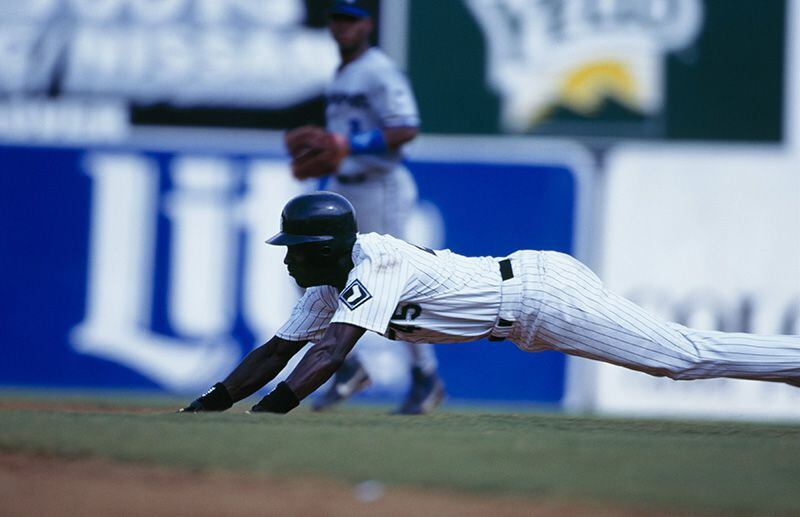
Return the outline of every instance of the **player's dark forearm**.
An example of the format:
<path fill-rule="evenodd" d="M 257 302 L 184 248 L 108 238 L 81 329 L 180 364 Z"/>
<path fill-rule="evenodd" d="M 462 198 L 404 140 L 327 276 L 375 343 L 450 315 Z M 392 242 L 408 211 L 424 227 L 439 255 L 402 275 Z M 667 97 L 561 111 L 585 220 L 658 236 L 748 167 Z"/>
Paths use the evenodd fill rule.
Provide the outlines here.
<path fill-rule="evenodd" d="M 300 401 L 313 392 L 328 380 L 342 364 L 347 355 L 364 333 L 366 329 L 348 324 L 334 323 L 327 330 L 321 341 L 309 350 L 285 382 Z"/>
<path fill-rule="evenodd" d="M 227 389 L 232 400 L 236 402 L 250 396 L 265 385 L 284 369 L 290 359 L 305 345 L 301 342 L 291 342 L 275 337 L 265 344 L 250 352 L 222 383 Z"/>
<path fill-rule="evenodd" d="M 286 383 L 300 401 L 312 393 L 328 380 L 338 369 L 344 361 L 344 357 L 336 354 L 329 348 L 325 348 L 318 346 L 311 349 L 303 358 L 296 368 L 287 379 Z"/>
<path fill-rule="evenodd" d="M 252 413 L 279 413 L 284 414 L 297 407 L 302 399 L 322 385 L 343 363 L 343 358 L 333 352 L 332 347 L 318 344 L 308 351 L 287 380 L 278 384 L 274 390 L 250 409 Z"/>
<path fill-rule="evenodd" d="M 300 400 L 306 397 L 318 388 L 333 375 L 342 364 L 346 356 L 364 333 L 366 329 L 352 325 L 341 323 L 333 323 L 327 329 L 321 341 L 309 350 L 285 382 L 280 383 L 276 388 L 251 409 L 254 413 L 264 412 L 271 413 L 286 413 L 299 405 Z"/>
<path fill-rule="evenodd" d="M 249 353 L 245 358 L 222 383 L 217 383 L 204 394 L 180 411 L 191 413 L 211 411 L 224 411 L 230 408 L 234 403 L 251 395 L 275 377 L 286 365 L 291 358 L 304 346 L 306 342 L 295 342 L 273 337 L 270 341 Z"/>

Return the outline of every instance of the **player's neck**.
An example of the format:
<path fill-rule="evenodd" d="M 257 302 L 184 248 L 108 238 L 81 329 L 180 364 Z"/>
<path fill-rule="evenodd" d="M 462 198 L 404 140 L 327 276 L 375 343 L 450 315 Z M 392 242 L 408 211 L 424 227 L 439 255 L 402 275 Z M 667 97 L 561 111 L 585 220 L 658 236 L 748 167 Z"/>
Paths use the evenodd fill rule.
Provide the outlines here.
<path fill-rule="evenodd" d="M 340 292 L 346 287 L 346 286 L 350 271 L 353 269 L 354 265 L 350 256 L 348 256 L 341 265 L 343 266 L 338 270 L 336 274 L 332 280 L 329 284 Z"/>
<path fill-rule="evenodd" d="M 342 68 L 348 64 L 356 60 L 364 54 L 370 47 L 369 42 L 365 42 L 360 46 L 353 49 L 344 49 L 340 48 L 340 52 L 341 62 L 340 68 Z"/>

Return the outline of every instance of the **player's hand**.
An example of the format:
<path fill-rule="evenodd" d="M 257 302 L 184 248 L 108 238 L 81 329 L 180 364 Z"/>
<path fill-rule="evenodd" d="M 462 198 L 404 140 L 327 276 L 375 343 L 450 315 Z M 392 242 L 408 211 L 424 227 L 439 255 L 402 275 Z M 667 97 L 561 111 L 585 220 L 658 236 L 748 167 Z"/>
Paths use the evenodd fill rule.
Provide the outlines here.
<path fill-rule="evenodd" d="M 333 173 L 338 169 L 340 163 L 349 153 L 350 148 L 347 138 L 337 133 L 330 132 L 316 126 L 305 126 L 288 132 L 285 137 L 286 148 L 292 157 L 292 173 L 298 179 L 314 178 Z"/>
<path fill-rule="evenodd" d="M 186 407 L 182 408 L 177 411 L 179 413 L 194 413 L 206 411 L 206 410 L 199 398 L 193 401 L 188 405 Z"/>
<path fill-rule="evenodd" d="M 226 387 L 222 383 L 218 383 L 213 386 L 204 394 L 196 399 L 187 406 L 177 411 L 180 413 L 193 413 L 213 411 L 224 411 L 228 409 L 233 405 L 233 401 Z"/>
<path fill-rule="evenodd" d="M 284 382 L 280 382 L 271 393 L 262 398 L 262 400 L 251 408 L 250 413 L 276 413 L 283 414 L 287 413 L 299 405 L 300 401 L 292 389 Z"/>

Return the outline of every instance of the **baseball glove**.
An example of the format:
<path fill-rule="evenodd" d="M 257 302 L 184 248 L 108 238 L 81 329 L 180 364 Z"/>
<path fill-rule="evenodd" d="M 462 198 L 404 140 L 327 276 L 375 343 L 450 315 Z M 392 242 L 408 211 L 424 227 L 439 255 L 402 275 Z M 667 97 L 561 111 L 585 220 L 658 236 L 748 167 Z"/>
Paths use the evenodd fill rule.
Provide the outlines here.
<path fill-rule="evenodd" d="M 299 179 L 314 178 L 335 172 L 341 162 L 349 152 L 349 146 L 346 138 L 336 133 L 329 132 L 319 126 L 305 126 L 286 132 L 285 141 L 287 149 L 292 158 L 292 171 L 294 176 Z"/>

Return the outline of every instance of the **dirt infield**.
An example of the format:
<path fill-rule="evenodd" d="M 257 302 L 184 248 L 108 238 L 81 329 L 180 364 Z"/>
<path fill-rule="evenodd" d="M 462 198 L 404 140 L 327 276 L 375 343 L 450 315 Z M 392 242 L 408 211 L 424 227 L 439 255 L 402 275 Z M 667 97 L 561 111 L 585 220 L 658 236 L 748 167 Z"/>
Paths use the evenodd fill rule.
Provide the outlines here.
<path fill-rule="evenodd" d="M 66 459 L 15 453 L 0 453 L 0 507 L 4 516 L 59 516 L 110 515 L 143 516 L 166 515 L 219 516 L 257 515 L 350 516 L 367 515 L 508 516 L 637 516 L 654 515 L 654 512 L 627 508 L 529 501 L 522 499 L 480 496 L 446 492 L 390 488 L 365 500 L 354 487 L 320 479 L 282 480 L 261 476 L 226 473 L 198 473 L 158 467 L 115 463 L 99 459 Z"/>

